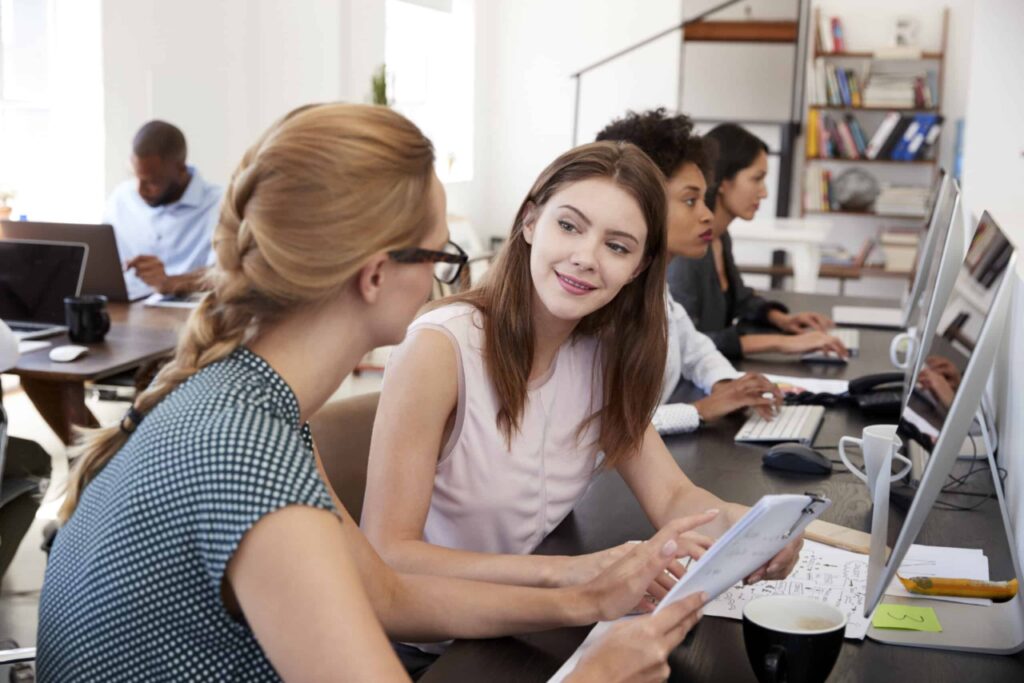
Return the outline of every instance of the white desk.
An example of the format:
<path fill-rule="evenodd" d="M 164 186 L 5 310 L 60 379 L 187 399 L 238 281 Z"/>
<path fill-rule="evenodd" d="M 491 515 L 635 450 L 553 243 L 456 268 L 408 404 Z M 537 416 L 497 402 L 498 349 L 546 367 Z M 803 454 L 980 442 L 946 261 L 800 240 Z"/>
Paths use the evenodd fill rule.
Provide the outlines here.
<path fill-rule="evenodd" d="M 734 242 L 756 242 L 787 250 L 791 256 L 793 273 L 794 291 L 804 293 L 816 293 L 820 260 L 821 244 L 825 242 L 831 230 L 831 221 L 815 218 L 759 218 L 754 221 L 734 220 L 729 227 L 729 232 Z"/>

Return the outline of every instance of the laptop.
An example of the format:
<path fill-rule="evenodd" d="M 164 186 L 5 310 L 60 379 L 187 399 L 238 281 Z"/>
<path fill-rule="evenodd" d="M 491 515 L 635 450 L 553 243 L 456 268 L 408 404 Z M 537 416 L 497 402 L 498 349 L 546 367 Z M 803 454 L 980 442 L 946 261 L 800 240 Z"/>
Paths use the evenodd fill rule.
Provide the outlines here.
<path fill-rule="evenodd" d="M 83 224 L 0 220 L 0 238 L 56 242 L 85 243 L 89 248 L 88 260 L 80 294 L 97 294 L 106 296 L 111 302 L 126 302 L 143 298 L 152 293 L 151 289 L 138 279 L 125 274 L 118 250 L 114 229 L 110 224 Z"/>
<path fill-rule="evenodd" d="M 76 296 L 80 293 L 89 247 L 83 243 L 75 243 L 0 239 L 0 317 L 19 340 L 32 339 L 65 332 L 64 297 Z"/>

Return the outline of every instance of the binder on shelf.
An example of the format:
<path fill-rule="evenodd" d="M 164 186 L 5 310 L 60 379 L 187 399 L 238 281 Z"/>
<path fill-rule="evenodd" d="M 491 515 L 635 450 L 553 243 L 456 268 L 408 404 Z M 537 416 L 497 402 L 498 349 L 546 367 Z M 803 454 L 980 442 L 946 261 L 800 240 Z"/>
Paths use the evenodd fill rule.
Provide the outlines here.
<path fill-rule="evenodd" d="M 866 157 L 870 159 L 878 158 L 880 150 L 900 120 L 900 115 L 895 112 L 890 112 L 885 117 L 868 144 Z"/>
<path fill-rule="evenodd" d="M 893 152 L 902 139 L 905 132 L 912 122 L 912 117 L 902 115 L 896 125 L 882 146 L 878 153 L 877 158 L 882 159 L 892 159 Z"/>
<path fill-rule="evenodd" d="M 920 114 L 909 118 L 909 123 L 906 127 L 902 135 L 896 143 L 890 156 L 891 160 L 906 160 L 906 151 L 911 141 L 920 129 L 922 122 Z"/>
<path fill-rule="evenodd" d="M 917 157 L 919 159 L 931 159 L 933 155 L 934 147 L 941 129 L 943 120 L 943 116 L 937 116 L 935 121 L 928 130 L 923 143 Z"/>
<path fill-rule="evenodd" d="M 939 116 L 931 114 L 922 114 L 918 116 L 920 123 L 920 127 L 907 145 L 906 149 L 902 158 L 907 161 L 918 159 L 928 134 L 930 133 L 932 127 L 938 124 Z"/>

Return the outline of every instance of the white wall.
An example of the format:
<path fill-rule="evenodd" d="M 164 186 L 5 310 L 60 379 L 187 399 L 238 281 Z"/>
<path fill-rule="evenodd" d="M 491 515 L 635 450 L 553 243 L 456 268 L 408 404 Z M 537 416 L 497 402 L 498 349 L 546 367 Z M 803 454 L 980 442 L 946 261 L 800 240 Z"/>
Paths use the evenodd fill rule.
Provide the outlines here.
<path fill-rule="evenodd" d="M 1024 24 L 1024 4 L 1017 0 L 976 0 L 967 98 L 963 174 L 964 203 L 974 217 L 988 209 L 1018 247 L 1019 259 L 1024 262 L 1024 132 L 1024 43 L 1020 39 L 1020 29 Z M 1024 368 L 1019 355 L 1024 346 L 1024 263 L 1019 263 L 1008 329 L 995 362 L 993 389 L 997 403 L 1001 465 L 1008 470 L 1007 491 L 1017 535 L 1018 552 L 1024 557 L 1024 425 L 1020 419 L 1024 412 Z"/>
<path fill-rule="evenodd" d="M 337 100 L 366 101 L 372 70 L 384 61 L 384 4 L 378 0 L 303 0 L 299 2 L 281 2 L 277 0 L 179 0 L 172 6 L 157 0 L 106 0 L 103 4 L 103 29 L 106 159 L 105 179 L 107 192 L 129 175 L 128 160 L 132 136 L 140 125 L 153 117 L 168 120 L 183 129 L 189 144 L 190 159 L 207 179 L 224 184 L 245 150 L 269 124 L 294 107 L 311 102 Z"/>
<path fill-rule="evenodd" d="M 458 200 L 472 194 L 473 199 L 464 204 L 476 229 L 484 235 L 506 235 L 519 204 L 540 171 L 559 154 L 571 146 L 574 89 L 570 74 L 620 49 L 648 37 L 681 20 L 679 0 L 644 0 L 642 12 L 636 3 L 613 0 L 477 0 L 478 89 L 478 130 L 474 181 L 469 188 L 460 188 Z M 678 37 L 669 36 L 647 47 L 620 63 L 584 78 L 580 142 L 588 141 L 614 116 L 623 114 L 627 109 L 675 105 L 678 62 Z"/>

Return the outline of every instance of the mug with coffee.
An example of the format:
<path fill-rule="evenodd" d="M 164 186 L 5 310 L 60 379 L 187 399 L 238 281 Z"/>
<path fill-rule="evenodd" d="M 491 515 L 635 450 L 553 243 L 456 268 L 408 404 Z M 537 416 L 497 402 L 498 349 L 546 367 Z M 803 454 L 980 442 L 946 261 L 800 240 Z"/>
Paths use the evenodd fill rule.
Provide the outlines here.
<path fill-rule="evenodd" d="M 101 342 L 110 328 L 110 320 L 107 310 L 107 297 L 100 295 L 85 295 L 73 297 L 65 297 L 64 301 L 65 311 L 65 319 L 70 340 L 75 343 L 82 344 Z"/>
<path fill-rule="evenodd" d="M 875 490 L 879 475 L 884 472 L 894 482 L 904 477 L 910 469 L 911 461 L 905 456 L 897 452 L 903 443 L 896 433 L 897 425 L 873 425 L 864 428 L 860 439 L 847 436 L 842 437 L 839 442 L 839 453 L 841 459 L 850 472 L 866 483 L 871 491 Z M 853 465 L 847 456 L 846 450 L 847 444 L 854 444 L 859 446 L 863 456 L 865 468 L 863 471 Z M 899 473 L 891 475 L 892 459 L 902 461 L 905 466 Z"/>
<path fill-rule="evenodd" d="M 759 683 L 823 683 L 828 677 L 838 657 L 843 641 L 847 619 L 845 614 L 836 607 L 820 601 L 799 596 L 773 595 L 752 600 L 743 609 L 743 634 L 748 657 Z"/>

